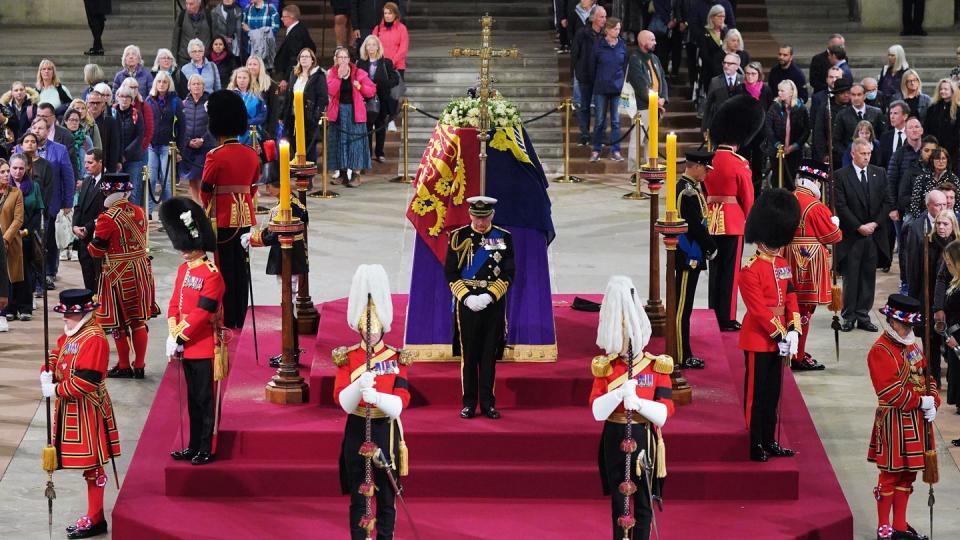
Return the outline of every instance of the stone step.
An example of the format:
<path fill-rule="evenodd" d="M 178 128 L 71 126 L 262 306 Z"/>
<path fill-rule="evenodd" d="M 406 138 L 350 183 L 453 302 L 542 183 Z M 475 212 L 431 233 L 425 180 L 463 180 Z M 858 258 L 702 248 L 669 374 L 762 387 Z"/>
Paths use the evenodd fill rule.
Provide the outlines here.
<path fill-rule="evenodd" d="M 498 84 L 494 86 L 499 92 L 508 97 L 520 95 L 531 98 L 538 98 L 560 102 L 560 88 L 556 86 L 529 86 L 521 84 Z M 422 98 L 428 99 L 438 97 L 445 97 L 449 99 L 456 95 L 464 95 L 463 87 L 456 87 L 456 92 L 451 91 L 455 89 L 445 85 L 434 85 L 432 86 L 407 86 L 407 96 L 413 101 Z"/>
<path fill-rule="evenodd" d="M 428 2 L 412 2 L 408 10 L 407 17 L 411 19 L 422 17 L 445 16 L 469 16 L 478 18 L 487 13 L 495 18 L 494 24 L 497 25 L 499 17 L 515 16 L 520 13 L 533 17 L 545 17 L 549 20 L 552 14 L 552 9 L 549 3 L 543 2 L 532 3 L 528 2 L 522 5 L 518 2 L 497 0 L 486 2 L 452 2 L 448 1 Z"/>
<path fill-rule="evenodd" d="M 407 58 L 408 64 L 415 64 L 417 70 L 434 70 L 438 69 L 451 70 L 470 70 L 477 72 L 479 65 L 479 59 L 466 57 L 455 58 L 450 55 L 450 50 L 446 50 L 441 56 L 432 56 L 411 54 Z M 532 69 L 547 70 L 556 72 L 555 55 L 531 55 L 520 48 L 521 58 L 517 59 L 494 59 L 491 65 L 491 70 L 495 73 L 502 70 L 521 69 Z"/>
<path fill-rule="evenodd" d="M 405 75 L 405 79 L 408 86 L 413 86 L 423 84 L 438 84 L 461 85 L 465 88 L 475 86 L 479 78 L 478 71 L 465 70 L 461 71 L 427 71 L 421 72 L 412 70 L 408 70 Z M 556 70 L 539 70 L 523 69 L 521 70 L 493 70 L 492 75 L 495 83 L 535 83 L 551 82 L 556 85 Z"/>
<path fill-rule="evenodd" d="M 507 31 L 514 30 L 534 31 L 549 30 L 551 26 L 551 21 L 549 17 L 543 17 L 517 16 L 495 16 L 495 29 Z M 444 16 L 432 16 L 434 17 L 414 18 L 405 21 L 410 30 L 445 30 L 453 28 L 464 28 L 465 19 L 474 19 L 470 17 Z M 497 42 L 503 45 L 501 36 L 497 33 Z M 528 8 L 524 6 L 521 12 Z M 478 28 L 480 23 L 474 23 Z"/>

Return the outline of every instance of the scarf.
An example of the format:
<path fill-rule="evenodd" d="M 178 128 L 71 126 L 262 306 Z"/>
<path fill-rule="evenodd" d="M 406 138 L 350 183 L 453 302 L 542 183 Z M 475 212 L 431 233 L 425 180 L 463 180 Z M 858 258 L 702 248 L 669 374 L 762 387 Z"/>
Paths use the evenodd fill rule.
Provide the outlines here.
<path fill-rule="evenodd" d="M 387 29 L 391 29 L 395 22 L 388 22 L 384 21 L 383 24 L 383 26 Z"/>
<path fill-rule="evenodd" d="M 744 82 L 743 86 L 751 96 L 755 99 L 759 100 L 760 93 L 762 88 L 763 84 L 759 79 L 756 83 L 750 83 Z"/>
<path fill-rule="evenodd" d="M 76 155 L 75 159 L 77 170 L 83 170 L 83 160 L 82 156 L 84 156 L 83 147 L 86 137 L 85 129 L 81 127 L 72 133 L 73 140 L 72 141 L 73 147 L 76 151 Z"/>
<path fill-rule="evenodd" d="M 32 192 L 34 187 L 34 183 L 28 176 L 24 176 L 24 177 L 21 181 L 17 186 L 21 191 L 25 197 L 29 196 Z"/>
<path fill-rule="evenodd" d="M 222 62 L 222 61 L 226 59 L 229 53 L 225 48 L 223 51 L 219 53 L 212 51 L 210 53 L 210 60 L 218 64 Z"/>

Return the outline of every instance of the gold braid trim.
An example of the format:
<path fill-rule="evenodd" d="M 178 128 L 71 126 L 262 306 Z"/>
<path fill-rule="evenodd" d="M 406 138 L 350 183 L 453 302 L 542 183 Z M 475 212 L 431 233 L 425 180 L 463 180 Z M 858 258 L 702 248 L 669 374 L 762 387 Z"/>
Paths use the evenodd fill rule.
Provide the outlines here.
<path fill-rule="evenodd" d="M 594 357 L 591 364 L 591 370 L 594 377 L 601 378 L 608 377 L 612 372 L 612 368 L 609 363 L 618 355 L 612 354 L 614 355 L 602 355 Z"/>
<path fill-rule="evenodd" d="M 666 354 L 658 355 L 653 355 L 645 351 L 645 356 L 654 362 L 654 371 L 661 374 L 671 374 L 674 367 L 674 361 L 672 357 Z"/>
<path fill-rule="evenodd" d="M 331 358 L 333 363 L 336 367 L 341 367 L 346 364 L 347 358 L 348 348 L 342 346 L 336 348 L 332 350 L 331 354 Z"/>

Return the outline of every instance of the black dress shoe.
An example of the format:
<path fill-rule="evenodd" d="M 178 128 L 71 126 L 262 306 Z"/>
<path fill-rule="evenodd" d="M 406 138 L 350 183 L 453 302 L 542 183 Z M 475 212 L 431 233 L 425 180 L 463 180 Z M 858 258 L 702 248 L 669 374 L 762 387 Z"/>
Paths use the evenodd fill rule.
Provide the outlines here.
<path fill-rule="evenodd" d="M 72 531 L 68 532 L 67 537 L 69 539 L 77 539 L 88 538 L 105 534 L 107 533 L 108 529 L 106 519 L 99 522 L 88 527 L 77 527 Z"/>
<path fill-rule="evenodd" d="M 687 357 L 681 364 L 683 368 L 688 369 L 705 369 L 705 363 L 702 359 L 695 357 Z"/>
<path fill-rule="evenodd" d="M 750 460 L 757 462 L 768 462 L 768 456 L 762 445 L 756 444 L 751 446 L 750 451 Z"/>
<path fill-rule="evenodd" d="M 118 366 L 111 368 L 107 373 L 107 378 L 119 378 L 128 379 L 134 377 L 134 373 L 133 369 L 129 368 L 121 368 Z"/>
<path fill-rule="evenodd" d="M 869 321 L 858 321 L 857 324 L 857 328 L 863 330 L 870 332 L 876 332 L 880 329 L 876 325 Z"/>
<path fill-rule="evenodd" d="M 197 450 L 186 448 L 178 451 L 171 452 L 171 456 L 174 460 L 183 461 L 192 459 L 197 454 Z"/>
<path fill-rule="evenodd" d="M 805 354 L 801 360 L 791 363 L 791 371 L 815 371 L 824 370 L 825 366 L 814 359 L 809 354 Z"/>
<path fill-rule="evenodd" d="M 793 450 L 786 448 L 780 447 L 777 442 L 773 442 L 763 447 L 764 451 L 771 457 L 792 457 L 796 454 Z"/>
<path fill-rule="evenodd" d="M 739 322 L 735 321 L 731 321 L 726 323 L 720 324 L 719 328 L 721 332 L 732 332 L 739 331 L 742 326 Z"/>
<path fill-rule="evenodd" d="M 272 368 L 279 368 L 281 364 L 282 357 L 282 353 L 277 355 L 269 358 L 269 366 Z"/>
<path fill-rule="evenodd" d="M 94 48 L 90 48 L 82 54 L 84 54 L 88 56 L 103 56 L 105 53 L 104 49 L 98 49 Z"/>
<path fill-rule="evenodd" d="M 202 465 L 210 463 L 214 460 L 214 456 L 208 452 L 201 451 L 196 453 L 191 460 L 191 465 Z"/>
<path fill-rule="evenodd" d="M 855 322 L 846 320 L 841 324 L 840 331 L 845 332 L 849 332 L 853 330 L 855 326 Z"/>
<path fill-rule="evenodd" d="M 133 368 L 133 378 L 136 379 L 145 379 L 145 368 Z"/>
<path fill-rule="evenodd" d="M 500 412 L 493 407 L 483 411 L 483 413 L 487 418 L 496 420 L 501 418 Z"/>
<path fill-rule="evenodd" d="M 469 407 L 463 407 L 460 412 L 459 415 L 461 418 L 466 419 L 474 418 L 476 413 L 475 408 Z"/>
<path fill-rule="evenodd" d="M 891 537 L 891 540 L 928 540 L 927 536 L 920 534 L 915 531 L 908 530 L 906 531 L 896 531 L 896 529 Z"/>

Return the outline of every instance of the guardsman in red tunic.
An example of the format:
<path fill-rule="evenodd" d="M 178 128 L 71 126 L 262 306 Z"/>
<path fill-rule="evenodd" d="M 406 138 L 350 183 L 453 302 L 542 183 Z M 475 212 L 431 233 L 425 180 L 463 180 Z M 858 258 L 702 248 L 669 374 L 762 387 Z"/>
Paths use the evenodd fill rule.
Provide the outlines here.
<path fill-rule="evenodd" d="M 750 460 L 764 462 L 770 457 L 790 457 L 794 455 L 792 450 L 781 447 L 775 437 L 782 380 L 782 372 L 786 359 L 796 354 L 801 326 L 796 294 L 793 285 L 791 268 L 781 253 L 782 248 L 790 243 L 800 219 L 798 200 L 789 192 L 783 189 L 768 189 L 761 194 L 747 220 L 745 231 L 745 241 L 757 244 L 757 254 L 750 258 L 741 271 L 741 293 L 746 309 L 737 346 L 744 351 L 746 365 L 745 380 L 745 417 L 750 436 Z"/>
<path fill-rule="evenodd" d="M 785 256 L 790 264 L 799 307 L 802 329 L 799 339 L 798 351 L 792 361 L 791 369 L 799 371 L 822 370 L 826 368 L 804 350 L 809 333 L 809 323 L 818 304 L 830 304 L 832 299 L 831 266 L 831 254 L 828 246 L 842 241 L 842 233 L 839 227 L 839 220 L 821 200 L 821 186 L 830 179 L 829 170 L 824 164 L 811 159 L 803 159 L 797 171 L 795 195 L 799 203 L 801 219 L 792 241 L 785 251 Z"/>
<path fill-rule="evenodd" d="M 99 283 L 97 319 L 104 331 L 112 332 L 117 349 L 118 364 L 108 371 L 107 377 L 144 379 L 145 373 L 145 361 L 148 337 L 146 321 L 161 313 L 155 301 L 155 288 L 151 263 L 147 253 L 146 218 L 142 208 L 130 202 L 127 197 L 133 188 L 127 173 L 105 173 L 99 185 L 104 197 L 104 209 L 97 219 L 92 241 L 86 247 L 91 256 L 102 261 Z M 130 363 L 130 345 L 132 341 L 135 356 L 132 370 Z"/>
<path fill-rule="evenodd" d="M 222 90 L 212 93 L 207 103 L 210 133 L 218 139 L 219 146 L 207 153 L 201 183 L 201 202 L 209 217 L 213 220 L 217 238 L 215 260 L 222 273 L 226 289 L 223 308 L 223 323 L 226 328 L 240 329 L 244 323 L 249 300 L 248 287 L 250 278 L 246 262 L 245 251 L 241 244 L 241 236 L 250 231 L 250 227 L 256 223 L 253 200 L 261 174 L 261 164 L 258 154 L 250 147 L 239 142 L 237 138 L 247 130 L 246 110 L 241 98 L 234 91 Z"/>
<path fill-rule="evenodd" d="M 107 480 L 103 465 L 120 455 L 119 436 L 106 383 L 109 343 L 103 330 L 96 321 L 94 314 L 97 305 L 93 300 L 93 293 L 86 289 L 71 289 L 60 292 L 60 304 L 53 310 L 64 315 L 65 331 L 49 355 L 50 371 L 42 371 L 40 377 L 43 396 L 57 399 L 54 417 L 53 443 L 57 454 L 59 469 L 81 469 L 87 484 L 88 508 L 86 514 L 78 519 L 75 525 L 67 527 L 68 538 L 87 538 L 107 533 L 108 526 L 103 511 L 104 490 Z"/>
<path fill-rule="evenodd" d="M 627 276 L 613 276 L 608 283 L 601 307 L 597 343 L 607 354 L 593 358 L 591 369 L 594 379 L 590 400 L 594 418 L 604 423 L 600 444 L 598 465 L 604 494 L 611 496 L 613 539 L 618 540 L 625 538 L 624 529 L 631 533 L 630 539 L 649 540 L 653 513 L 651 497 L 659 498 L 662 481 L 666 475 L 665 452 L 660 429 L 674 410 L 670 374 L 673 369 L 673 359 L 666 355 L 654 356 L 643 351 L 652 333 L 650 322 L 639 304 L 632 281 Z M 635 447 L 629 451 L 630 465 L 626 465 L 628 455 L 621 444 L 627 437 L 628 418 Z"/>
<path fill-rule="evenodd" d="M 926 536 L 920 535 L 910 527 L 906 520 L 908 502 L 918 470 L 925 469 L 924 452 L 935 450 L 932 425 L 940 403 L 938 388 L 930 375 L 920 342 L 913 333 L 913 327 L 921 323 L 921 302 L 905 295 L 893 294 L 879 312 L 886 317 L 887 327 L 871 348 L 867 357 L 868 368 L 878 401 L 867 459 L 875 463 L 880 471 L 877 486 L 874 491 L 878 509 L 878 539 L 926 540 Z M 892 527 L 890 518 L 891 508 L 893 512 Z"/>
<path fill-rule="evenodd" d="M 189 445 L 171 454 L 174 460 L 190 460 L 195 466 L 212 462 L 215 448 L 214 435 L 217 418 L 215 408 L 219 383 L 215 383 L 215 351 L 219 344 L 217 332 L 220 305 L 224 295 L 224 282 L 216 265 L 207 257 L 206 252 L 214 250 L 216 241 L 212 227 L 202 208 L 193 200 L 182 197 L 173 197 L 160 206 L 159 216 L 174 248 L 182 253 L 185 262 L 179 266 L 167 312 L 169 332 L 166 343 L 166 356 L 180 358 L 186 382 L 190 431 Z"/>
<path fill-rule="evenodd" d="M 708 230 L 717 246 L 717 254 L 710 267 L 709 280 L 709 306 L 714 310 L 721 331 L 737 331 L 741 327 L 737 320 L 737 296 L 740 264 L 743 246 L 744 224 L 753 204 L 754 196 L 751 171 L 747 159 L 736 153 L 738 149 L 746 145 L 763 125 L 763 113 L 757 101 L 749 96 L 737 96 L 724 102 L 717 112 L 710 129 L 711 140 L 718 144 L 712 160 L 712 169 L 705 178 L 704 185 L 707 196 L 707 210 Z"/>
<path fill-rule="evenodd" d="M 371 536 L 375 527 L 377 540 L 388 540 L 393 538 L 396 515 L 395 502 L 396 495 L 388 474 L 397 481 L 408 473 L 407 452 L 399 416 L 410 400 L 407 372 L 414 355 L 384 344 L 383 335 L 390 330 L 393 313 L 389 284 L 385 270 L 379 265 L 361 265 L 354 276 L 348 301 L 348 325 L 360 334 L 361 342 L 350 347 L 340 347 L 332 351 L 332 361 L 337 366 L 333 399 L 348 414 L 340 456 L 340 480 L 342 492 L 350 495 L 349 520 L 352 540 L 362 540 Z M 359 453 L 365 442 L 366 415 L 368 406 L 371 419 L 371 440 L 381 452 L 373 461 L 372 478 L 366 478 L 365 457 Z M 376 498 L 376 510 L 372 509 L 373 496 Z"/>

